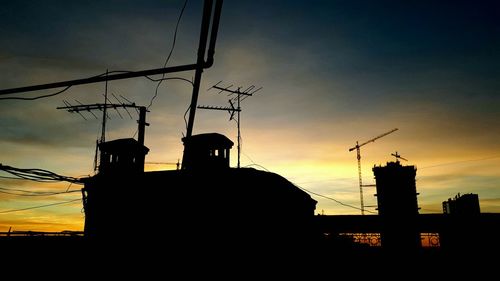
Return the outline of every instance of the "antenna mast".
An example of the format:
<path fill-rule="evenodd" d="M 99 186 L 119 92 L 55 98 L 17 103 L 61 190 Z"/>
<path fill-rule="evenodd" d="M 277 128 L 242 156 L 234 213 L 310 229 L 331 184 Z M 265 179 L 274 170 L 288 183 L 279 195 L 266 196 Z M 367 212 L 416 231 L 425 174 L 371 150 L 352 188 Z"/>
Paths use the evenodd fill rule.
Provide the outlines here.
<path fill-rule="evenodd" d="M 105 92 L 105 102 L 101 104 L 98 103 L 94 104 L 82 104 L 77 101 L 80 105 L 72 105 L 66 101 L 62 102 L 67 106 L 61 107 L 56 108 L 66 110 L 71 113 L 78 113 L 83 119 L 87 120 L 81 112 L 88 112 L 94 116 L 97 120 L 97 116 L 91 111 L 95 110 L 99 110 L 103 111 L 103 128 L 102 132 L 101 139 L 96 141 L 96 152 L 94 160 L 94 170 L 97 170 L 98 166 L 97 163 L 98 145 L 105 142 L 105 126 L 106 122 L 105 119 L 110 117 L 107 114 L 107 109 L 114 109 L 121 116 L 118 109 L 124 109 L 129 115 L 132 120 L 132 117 L 127 109 L 128 108 L 133 108 L 137 110 L 139 114 L 138 127 L 138 143 L 144 146 L 144 139 L 145 127 L 150 125 L 146 121 L 146 116 L 147 108 L 144 106 L 138 106 L 133 103 L 122 103 L 115 97 L 119 103 L 107 103 L 109 100 Z"/>
<path fill-rule="evenodd" d="M 106 124 L 107 114 L 107 100 L 108 100 L 107 96 L 108 84 L 108 80 L 106 79 L 105 84 L 104 103 L 103 112 L 102 125 L 102 129 L 100 143 L 104 143 L 105 141 Z M 106 77 L 107 79 L 108 73 L 108 68 L 106 71 Z"/>
<path fill-rule="evenodd" d="M 197 107 L 201 109 L 216 110 L 222 110 L 230 112 L 230 117 L 229 121 L 235 120 L 237 124 L 237 149 L 238 155 L 237 164 L 237 168 L 240 168 L 241 142 L 241 114 L 241 102 L 254 94 L 258 91 L 262 89 L 262 87 L 255 89 L 254 85 L 249 86 L 246 90 L 242 91 L 240 86 L 235 90 L 231 90 L 232 85 L 225 87 L 220 87 L 219 84 L 223 81 L 219 81 L 219 82 L 207 90 L 214 88 L 219 90 L 219 94 L 223 92 L 229 93 L 228 96 L 236 95 L 228 101 L 231 107 L 200 106 Z M 235 113 L 237 113 L 237 117 L 234 118 Z M 234 106 L 234 102 L 236 102 L 236 107 Z"/>

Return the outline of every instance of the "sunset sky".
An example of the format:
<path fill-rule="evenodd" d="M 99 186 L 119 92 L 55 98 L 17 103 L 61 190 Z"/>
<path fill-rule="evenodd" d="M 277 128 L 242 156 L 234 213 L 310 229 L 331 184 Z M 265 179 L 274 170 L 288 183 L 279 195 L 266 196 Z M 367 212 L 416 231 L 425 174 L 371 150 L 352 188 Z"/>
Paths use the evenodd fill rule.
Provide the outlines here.
<path fill-rule="evenodd" d="M 390 153 L 398 152 L 409 161 L 402 164 L 417 166 L 417 188 L 421 213 L 441 213 L 441 202 L 460 193 L 479 193 L 482 212 L 500 212 L 500 1 L 472 1 L 341 1 L 329 0 L 296 1 L 226 0 L 223 7 L 214 65 L 203 74 L 199 105 L 227 106 L 228 97 L 208 88 L 221 80 L 223 85 L 264 87 L 256 95 L 243 101 L 241 122 L 243 143 L 242 166 L 263 167 L 279 174 L 305 189 L 359 207 L 356 153 L 347 151 L 350 147 L 395 128 L 399 130 L 361 148 L 363 181 L 367 184 L 374 184 L 372 167 L 394 160 Z M 48 0 L 44 1 L 3 1 L 0 13 L 0 89 L 96 76 L 110 70 L 142 70 L 162 67 L 172 45 L 175 25 L 184 0 L 107 0 L 75 1 Z M 0 164 L 23 168 L 41 168 L 72 177 L 92 175 L 96 139 L 100 137 L 100 121 L 88 113 L 82 113 L 89 120 L 56 108 L 65 100 L 73 104 L 103 102 L 104 83 L 73 87 L 58 96 L 32 101 L 0 100 Z M 151 149 L 145 161 L 173 163 L 182 158 L 182 137 L 186 130 L 183 116 L 191 99 L 191 85 L 178 79 L 162 83 L 147 116 L 146 145 Z M 81 202 L 10 213 L 6 211 L 78 199 L 82 194 L 76 193 L 48 196 L 18 196 L 0 193 L 0 229 L 54 231 L 84 229 Z M 176 45 L 168 66 L 195 63 L 198 45 L 202 0 L 189 0 L 179 26 Z M 148 105 L 155 93 L 156 83 L 143 78 L 109 82 L 108 92 L 123 96 L 139 105 Z M 226 112 L 197 110 L 194 133 L 217 132 L 225 134 L 236 143 L 236 125 Z M 53 191 L 78 190 L 81 186 L 64 183 L 51 184 L 0 178 L 0 191 L 24 190 Z M 131 138 L 137 130 L 136 113 L 131 120 L 123 110 L 123 119 L 111 110 L 106 139 Z M 312 195 L 318 201 L 316 212 L 328 214 L 360 214 L 359 210 L 340 205 L 334 201 Z M 366 187 L 365 205 L 375 205 L 374 188 Z M 174 169 L 175 165 L 148 164 L 145 169 Z M 56 90 L 11 95 L 29 97 L 52 93 Z M 194 72 L 169 75 L 191 80 Z M 236 150 L 234 146 L 230 165 L 236 166 Z"/>

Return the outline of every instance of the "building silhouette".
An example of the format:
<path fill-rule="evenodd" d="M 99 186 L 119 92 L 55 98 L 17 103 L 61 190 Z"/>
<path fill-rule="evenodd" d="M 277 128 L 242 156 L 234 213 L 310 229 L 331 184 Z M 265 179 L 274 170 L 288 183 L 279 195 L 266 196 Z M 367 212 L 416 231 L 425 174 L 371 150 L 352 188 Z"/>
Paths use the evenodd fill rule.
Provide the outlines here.
<path fill-rule="evenodd" d="M 417 169 L 413 166 L 404 166 L 398 161 L 395 162 L 388 162 L 386 166 L 375 166 L 373 170 L 376 182 L 377 198 L 378 210 L 381 222 L 381 239 L 382 247 L 388 250 L 411 252 L 421 247 L 420 236 L 417 225 L 419 211 L 417 196 L 415 178 Z"/>
<path fill-rule="evenodd" d="M 201 134 L 183 140 L 190 154 L 185 156 L 186 163 L 184 169 L 178 170 L 131 173 L 130 168 L 138 170 L 136 166 L 139 162 L 130 161 L 130 155 L 124 159 L 120 157 L 131 151 L 111 150 L 108 144 L 100 147 L 105 150 L 105 158 L 109 154 L 117 157 L 118 161 L 103 161 L 113 172 L 104 169 L 94 176 L 87 178 L 83 189 L 85 217 L 84 233 L 86 238 L 112 240 L 119 236 L 133 244 L 134 242 L 162 244 L 181 244 L 187 247 L 203 247 L 216 245 L 220 248 L 242 247 L 246 245 L 289 245 L 309 241 L 314 234 L 314 213 L 316 202 L 308 194 L 277 174 L 249 168 L 229 168 L 229 151 L 233 144 L 228 138 L 219 134 Z M 121 140 L 110 143 L 135 146 L 134 142 Z M 145 154 L 148 149 L 139 147 L 135 152 Z"/>
<path fill-rule="evenodd" d="M 184 169 L 218 169 L 229 168 L 230 160 L 230 150 L 234 143 L 225 136 L 217 133 L 208 133 L 206 134 L 200 134 L 189 137 L 182 138 L 185 149 L 185 154 L 183 166 Z"/>
<path fill-rule="evenodd" d="M 99 173 L 120 173 L 133 172 L 137 173 L 144 172 L 145 157 L 149 150 L 149 149 L 132 138 L 127 138 L 125 139 L 119 139 L 102 143 L 100 143 L 98 147 L 100 151 L 100 156 Z"/>
<path fill-rule="evenodd" d="M 476 215 L 480 214 L 480 210 L 479 197 L 477 194 L 472 194 L 472 193 L 460 195 L 459 192 L 452 200 L 450 197 L 447 201 L 443 201 L 442 206 L 443 204 L 443 213 L 451 215 L 460 215 L 464 216 Z"/>

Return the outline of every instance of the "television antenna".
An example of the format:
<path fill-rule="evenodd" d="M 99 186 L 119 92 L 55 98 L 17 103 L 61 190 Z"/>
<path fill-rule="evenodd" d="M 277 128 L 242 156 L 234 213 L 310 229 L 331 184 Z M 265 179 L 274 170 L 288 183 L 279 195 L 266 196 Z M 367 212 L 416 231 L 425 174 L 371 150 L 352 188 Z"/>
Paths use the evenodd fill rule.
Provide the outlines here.
<path fill-rule="evenodd" d="M 118 109 L 124 109 L 132 120 L 132 116 L 128 110 L 128 108 L 132 108 L 138 111 L 139 115 L 138 126 L 138 143 L 144 146 L 145 127 L 151 125 L 146 122 L 146 116 L 147 108 L 144 106 L 139 106 L 134 103 L 127 103 L 121 102 L 113 93 L 112 95 L 117 101 L 119 103 L 113 103 L 107 98 L 107 89 L 105 92 L 105 99 L 104 103 L 87 104 L 83 104 L 77 100 L 78 105 L 73 105 L 64 99 L 63 102 L 66 106 L 61 107 L 57 107 L 57 109 L 66 110 L 71 113 L 78 113 L 84 120 L 88 120 L 82 113 L 88 112 L 98 120 L 97 116 L 92 111 L 98 110 L 103 112 L 101 139 L 96 141 L 96 149 L 94 161 L 94 172 L 98 167 L 97 161 L 98 157 L 98 145 L 105 142 L 106 119 L 110 119 L 107 110 L 110 109 L 114 109 L 123 120 L 123 117 Z"/>
<path fill-rule="evenodd" d="M 231 107 L 211 106 L 198 106 L 199 109 L 217 110 L 228 111 L 230 115 L 229 121 L 235 120 L 237 124 L 237 150 L 238 154 L 237 161 L 237 168 L 240 168 L 241 142 L 241 106 L 241 102 L 247 98 L 254 95 L 256 92 L 260 91 L 263 87 L 256 88 L 253 84 L 244 90 L 240 87 L 234 90 L 230 88 L 234 87 L 232 84 L 226 87 L 219 86 L 223 81 L 219 81 L 218 83 L 211 87 L 207 90 L 215 89 L 219 90 L 218 94 L 224 93 L 228 93 L 227 96 L 231 97 L 228 101 Z"/>

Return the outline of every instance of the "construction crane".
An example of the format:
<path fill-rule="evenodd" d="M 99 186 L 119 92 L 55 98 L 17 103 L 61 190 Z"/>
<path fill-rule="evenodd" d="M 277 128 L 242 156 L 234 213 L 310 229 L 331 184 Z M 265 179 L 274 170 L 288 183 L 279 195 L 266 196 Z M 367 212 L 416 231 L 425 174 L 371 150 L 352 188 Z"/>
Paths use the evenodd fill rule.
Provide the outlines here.
<path fill-rule="evenodd" d="M 361 144 L 357 141 L 355 146 L 349 149 L 349 151 L 351 151 L 356 150 L 357 154 L 358 168 L 359 183 L 360 195 L 360 204 L 361 214 L 364 215 L 364 209 L 363 188 L 362 179 L 361 160 L 360 147 L 375 141 L 376 140 L 392 133 L 398 130 L 398 128 L 396 128 L 385 133 L 371 139 Z"/>

